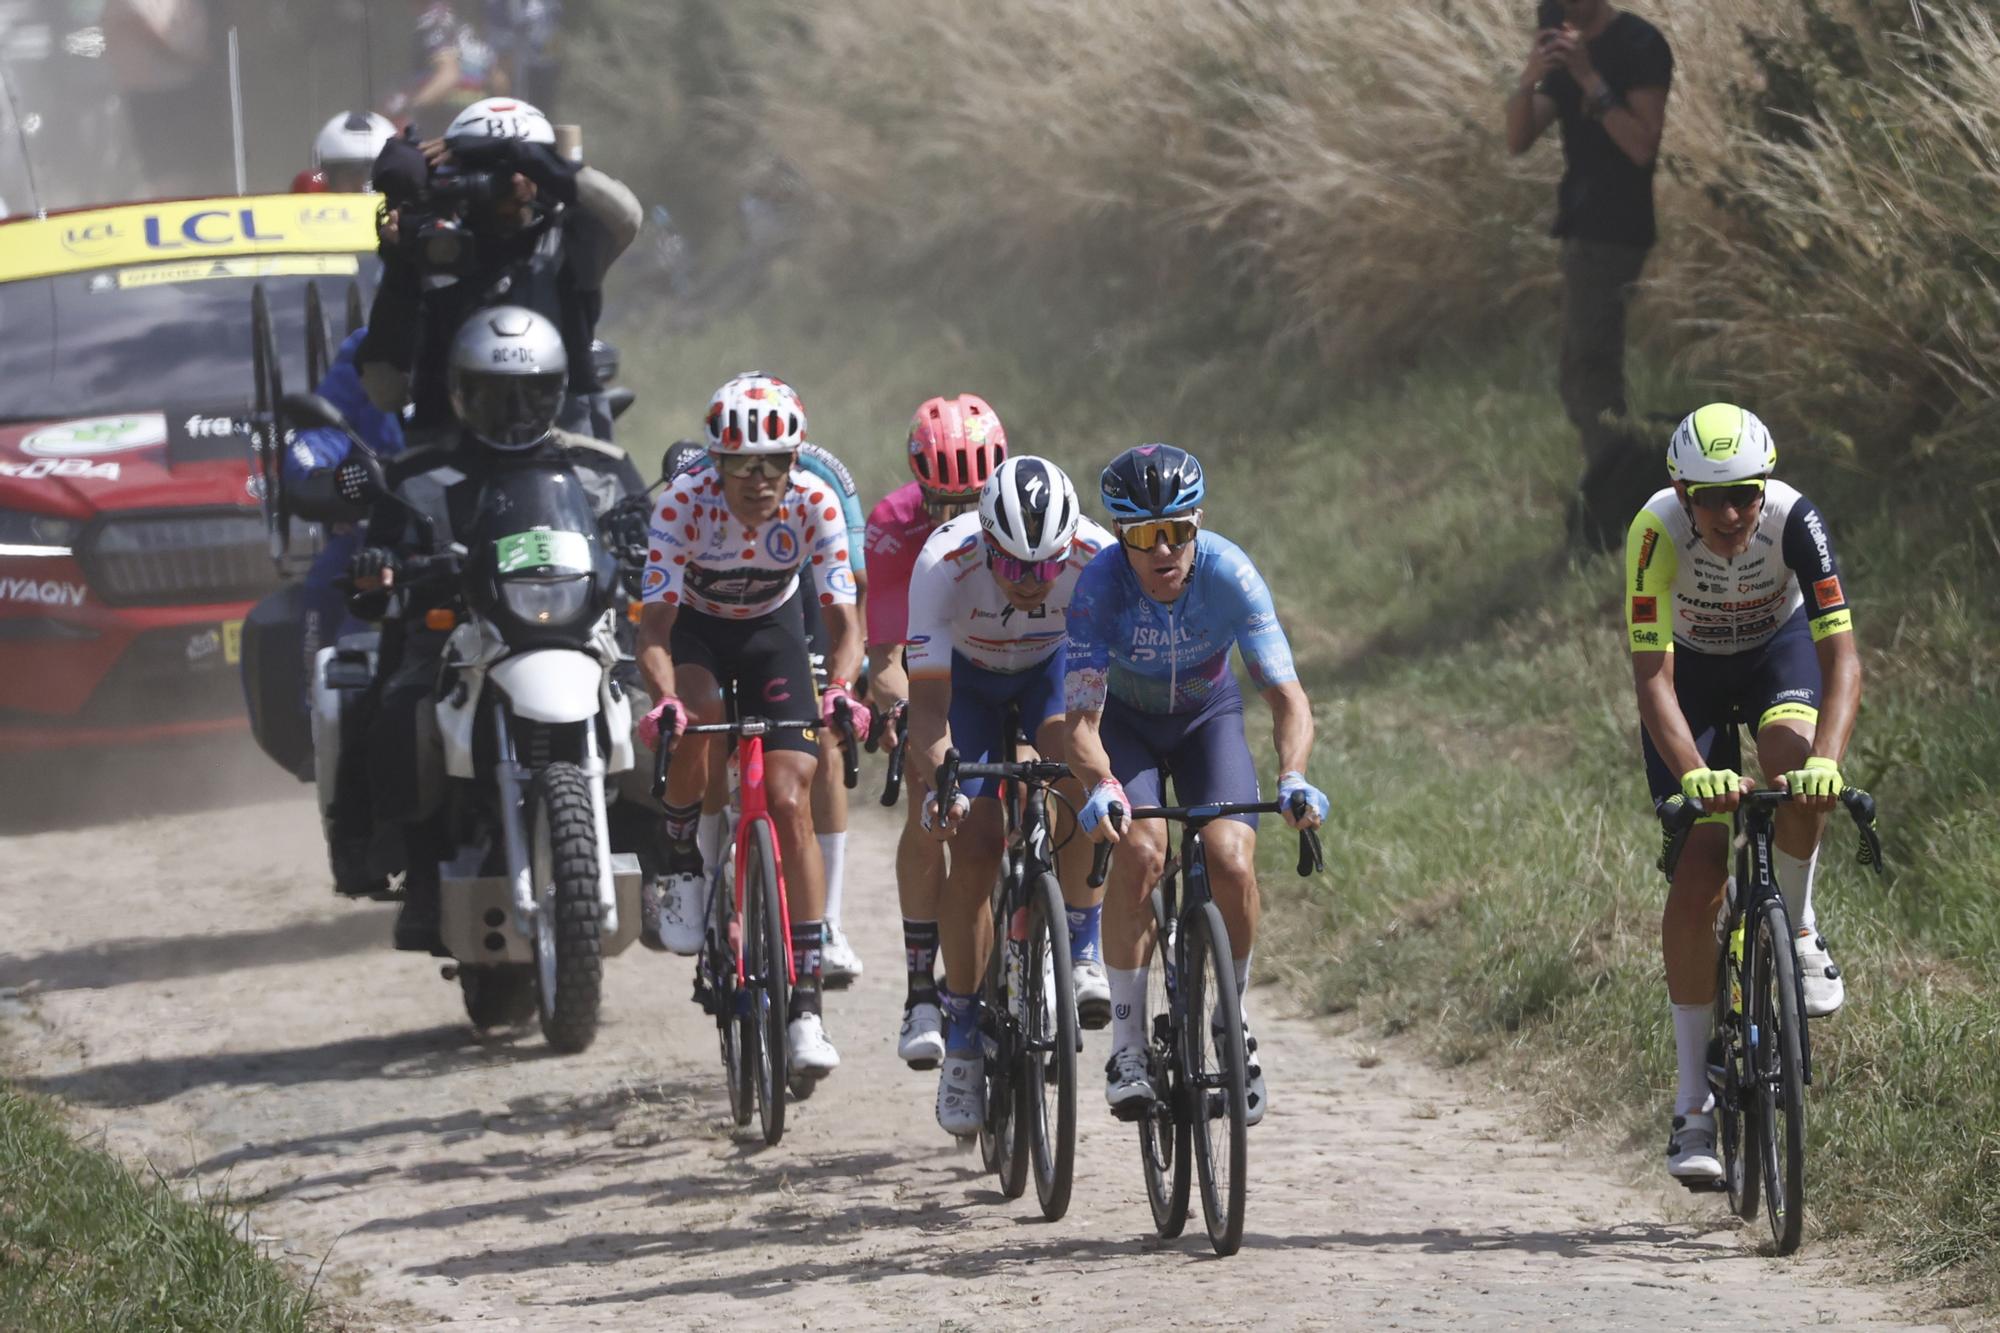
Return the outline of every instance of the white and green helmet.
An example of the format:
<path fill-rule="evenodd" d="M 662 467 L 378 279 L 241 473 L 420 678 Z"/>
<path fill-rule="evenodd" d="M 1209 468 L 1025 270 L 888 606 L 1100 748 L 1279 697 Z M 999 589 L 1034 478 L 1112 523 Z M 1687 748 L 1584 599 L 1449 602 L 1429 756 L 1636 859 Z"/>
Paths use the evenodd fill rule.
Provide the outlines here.
<path fill-rule="evenodd" d="M 1666 454 L 1670 477 L 1692 486 L 1741 483 L 1769 476 L 1775 468 L 1776 450 L 1769 430 L 1756 415 L 1738 406 L 1717 402 L 1702 407 L 1687 416 L 1674 431 Z"/>

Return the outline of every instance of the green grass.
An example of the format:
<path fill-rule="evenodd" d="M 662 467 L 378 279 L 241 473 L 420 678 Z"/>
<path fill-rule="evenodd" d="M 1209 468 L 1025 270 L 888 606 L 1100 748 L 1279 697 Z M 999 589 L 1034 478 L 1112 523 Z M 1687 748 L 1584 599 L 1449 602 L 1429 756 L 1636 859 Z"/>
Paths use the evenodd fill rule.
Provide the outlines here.
<path fill-rule="evenodd" d="M 183 1330 L 289 1333 L 327 1327 L 311 1295 L 244 1237 L 248 1226 L 219 1197 L 189 1203 L 164 1180 L 143 1181 L 109 1156 L 79 1143 L 49 1106 L 0 1085 L 0 1327 L 15 1333 L 178 1333 Z"/>
<path fill-rule="evenodd" d="M 1663 895 L 1619 615 L 1617 559 L 1563 554 L 1563 502 L 1580 461 L 1538 350 L 1441 352 L 1398 382 L 1344 397 L 1300 391 L 1288 367 L 1185 354 L 1152 362 L 1105 332 L 1064 325 L 1034 361 L 1015 354 L 1022 322 L 1004 307 L 972 301 L 844 311 L 842 321 L 759 333 L 744 322 L 630 355 L 649 414 L 669 402 L 691 426 L 713 383 L 742 365 L 765 364 L 800 385 L 818 437 L 846 456 L 874 494 L 903 478 L 900 443 L 909 410 L 928 393 L 974 388 L 996 403 L 1015 449 L 1054 456 L 1090 495 L 1097 467 L 1120 447 L 1154 438 L 1194 447 L 1211 471 L 1210 525 L 1249 548 L 1274 586 L 1320 721 L 1313 771 L 1335 802 L 1325 877 L 1299 882 L 1288 838 L 1264 840 L 1269 917 L 1259 956 L 1321 1011 L 1350 1013 L 1371 1031 L 1411 1033 L 1444 1062 L 1477 1063 L 1558 1134 L 1584 1128 L 1628 1143 L 1636 1168 L 1656 1167 L 1674 1070 L 1657 930 Z M 2000 1296 L 2000 852 L 2000 536 L 1981 512 L 1986 478 L 1853 472 L 1843 451 L 1785 438 L 1783 471 L 1826 511 L 1846 569 L 1866 671 L 1864 706 L 1846 774 L 1878 795 L 1891 868 L 1885 882 L 1854 867 L 1852 828 L 1832 825 L 1819 882 L 1823 924 L 1849 978 L 1848 1008 L 1813 1030 L 1820 1077 L 1810 1097 L 1812 1235 L 1873 1238 L 1900 1272 L 1936 1277 L 1946 1297 L 1982 1302 Z M 1703 395 L 1668 376 L 1646 374 L 1635 387 L 1641 409 L 1680 411 Z"/>

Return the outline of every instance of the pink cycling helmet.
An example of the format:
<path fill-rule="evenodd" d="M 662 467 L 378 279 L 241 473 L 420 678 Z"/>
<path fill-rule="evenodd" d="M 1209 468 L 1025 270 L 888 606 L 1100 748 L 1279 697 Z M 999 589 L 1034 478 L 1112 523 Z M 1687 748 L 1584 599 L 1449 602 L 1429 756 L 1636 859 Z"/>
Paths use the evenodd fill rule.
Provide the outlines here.
<path fill-rule="evenodd" d="M 924 403 L 915 413 L 909 437 L 909 463 L 913 474 L 928 497 L 968 501 L 975 500 L 981 488 L 1007 456 L 1006 431 L 991 405 L 974 394 L 963 394 L 953 398 L 935 397 Z"/>

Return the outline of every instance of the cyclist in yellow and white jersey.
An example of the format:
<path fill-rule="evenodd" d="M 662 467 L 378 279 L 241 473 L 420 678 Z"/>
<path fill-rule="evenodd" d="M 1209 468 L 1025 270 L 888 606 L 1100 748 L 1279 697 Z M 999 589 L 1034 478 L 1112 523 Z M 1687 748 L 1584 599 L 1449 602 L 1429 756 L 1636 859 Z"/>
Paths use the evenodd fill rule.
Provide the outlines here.
<path fill-rule="evenodd" d="M 1832 543 L 1820 513 L 1802 493 L 1772 476 L 1777 452 L 1765 423 L 1741 407 L 1716 402 L 1686 417 L 1672 437 L 1666 458 L 1671 482 L 1641 509 L 1628 531 L 1625 611 L 1649 785 L 1656 805 L 1678 797 L 1701 800 L 1710 814 L 1694 829 L 1673 878 L 1662 926 L 1663 952 L 1673 1010 L 1679 1080 L 1668 1153 L 1670 1174 L 1683 1179 L 1720 1179 L 1707 1074 L 1707 1043 L 1717 970 L 1716 926 L 1725 888 L 1729 815 L 1751 784 L 1741 776 L 1740 724 L 1750 726 L 1762 773 L 1804 799 L 1782 806 L 1775 817 L 1774 872 L 1792 920 L 1807 1013 L 1818 1018 L 1837 1011 L 1845 998 L 1842 977 L 1819 932 L 1811 891 L 1823 821 L 1844 787 L 1839 767 L 1855 721 L 1862 683 L 1850 612 Z"/>

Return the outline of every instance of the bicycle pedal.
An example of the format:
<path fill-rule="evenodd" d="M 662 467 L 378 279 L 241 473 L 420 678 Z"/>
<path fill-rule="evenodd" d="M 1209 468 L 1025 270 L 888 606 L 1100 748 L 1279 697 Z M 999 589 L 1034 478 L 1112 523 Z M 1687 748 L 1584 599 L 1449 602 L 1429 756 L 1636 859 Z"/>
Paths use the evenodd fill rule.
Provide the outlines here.
<path fill-rule="evenodd" d="M 1727 1191 L 1727 1180 L 1722 1178 L 1713 1179 L 1694 1177 L 1677 1178 L 1690 1194 L 1722 1193 Z"/>
<path fill-rule="evenodd" d="M 1142 1123 L 1150 1117 L 1155 1108 L 1154 1102 L 1139 1099 L 1135 1099 L 1110 1108 L 1114 1118 L 1126 1123 Z"/>

